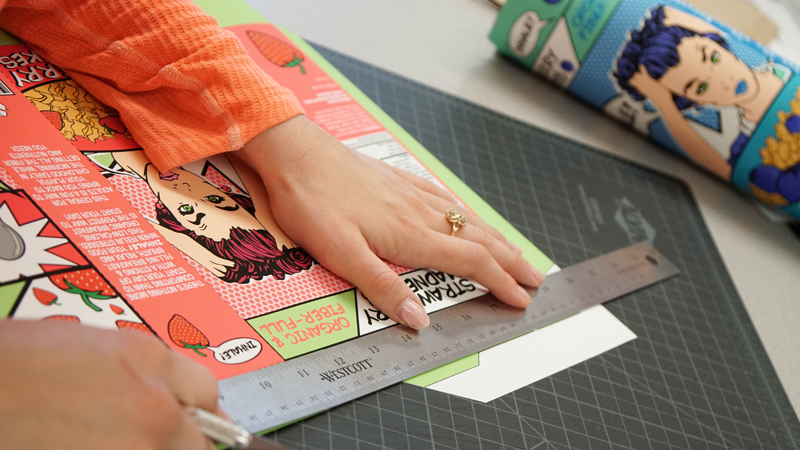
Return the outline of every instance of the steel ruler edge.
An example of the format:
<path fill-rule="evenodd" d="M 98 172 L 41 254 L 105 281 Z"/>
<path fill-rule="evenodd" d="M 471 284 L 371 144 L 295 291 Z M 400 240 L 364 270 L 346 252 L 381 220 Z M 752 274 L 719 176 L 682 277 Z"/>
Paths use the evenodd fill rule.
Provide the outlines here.
<path fill-rule="evenodd" d="M 238 425 L 254 433 L 274 428 L 318 413 L 369 394 L 419 374 L 551 324 L 591 307 L 633 292 L 679 274 L 678 268 L 649 244 L 641 243 L 611 252 L 566 268 L 549 276 L 539 289 L 530 289 L 532 304 L 525 310 L 505 305 L 490 294 L 431 314 L 431 326 L 419 332 L 403 326 L 394 326 L 265 368 L 219 381 L 220 405 Z"/>

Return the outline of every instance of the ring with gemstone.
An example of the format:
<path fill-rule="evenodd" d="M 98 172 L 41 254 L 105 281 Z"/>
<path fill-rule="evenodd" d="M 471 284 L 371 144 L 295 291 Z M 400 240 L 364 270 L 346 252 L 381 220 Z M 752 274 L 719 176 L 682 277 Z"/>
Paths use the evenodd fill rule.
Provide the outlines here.
<path fill-rule="evenodd" d="M 458 213 L 457 213 L 455 209 L 451 209 L 446 212 L 446 220 L 450 223 L 452 227 L 450 235 L 455 236 L 457 231 L 466 226 L 467 222 L 467 218 Z"/>

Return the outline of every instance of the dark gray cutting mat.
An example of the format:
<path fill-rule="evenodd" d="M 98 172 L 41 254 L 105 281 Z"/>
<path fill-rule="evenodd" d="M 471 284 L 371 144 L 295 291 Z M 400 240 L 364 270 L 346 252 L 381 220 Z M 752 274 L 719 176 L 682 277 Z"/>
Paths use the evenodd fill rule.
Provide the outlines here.
<path fill-rule="evenodd" d="M 680 277 L 607 304 L 607 308 L 638 335 L 639 339 L 486 404 L 403 384 L 392 387 L 280 430 L 269 436 L 290 448 L 307 449 L 593 449 L 800 449 L 800 425 L 769 361 L 687 187 L 680 182 L 421 85 L 321 47 L 319 52 L 559 265 L 567 266 L 642 239 L 652 239 L 655 246 L 682 269 Z"/>

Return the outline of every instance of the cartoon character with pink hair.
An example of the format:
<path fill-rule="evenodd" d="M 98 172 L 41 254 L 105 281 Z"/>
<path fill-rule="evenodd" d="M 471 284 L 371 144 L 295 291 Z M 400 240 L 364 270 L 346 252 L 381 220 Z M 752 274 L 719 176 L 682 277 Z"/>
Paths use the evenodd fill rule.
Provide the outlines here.
<path fill-rule="evenodd" d="M 252 196 L 224 191 L 198 175 L 179 167 L 167 173 L 160 173 L 150 162 L 142 151 L 113 152 L 114 158 L 122 169 L 144 180 L 158 200 L 155 206 L 158 229 L 169 242 L 222 280 L 232 283 L 247 283 L 252 279 L 259 280 L 270 275 L 278 280 L 311 268 L 314 262 L 306 252 L 293 244 L 276 223 L 270 212 L 266 194 L 256 176 L 245 169 L 238 172 Z M 254 206 L 255 193 L 261 202 L 258 208 Z"/>

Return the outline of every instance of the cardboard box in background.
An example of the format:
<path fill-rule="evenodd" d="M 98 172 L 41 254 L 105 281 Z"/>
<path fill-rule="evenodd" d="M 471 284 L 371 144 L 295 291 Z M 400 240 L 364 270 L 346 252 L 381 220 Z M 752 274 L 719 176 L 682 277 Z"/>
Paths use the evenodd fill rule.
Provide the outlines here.
<path fill-rule="evenodd" d="M 767 45 L 778 33 L 778 26 L 746 0 L 683 0 L 762 44 Z"/>

